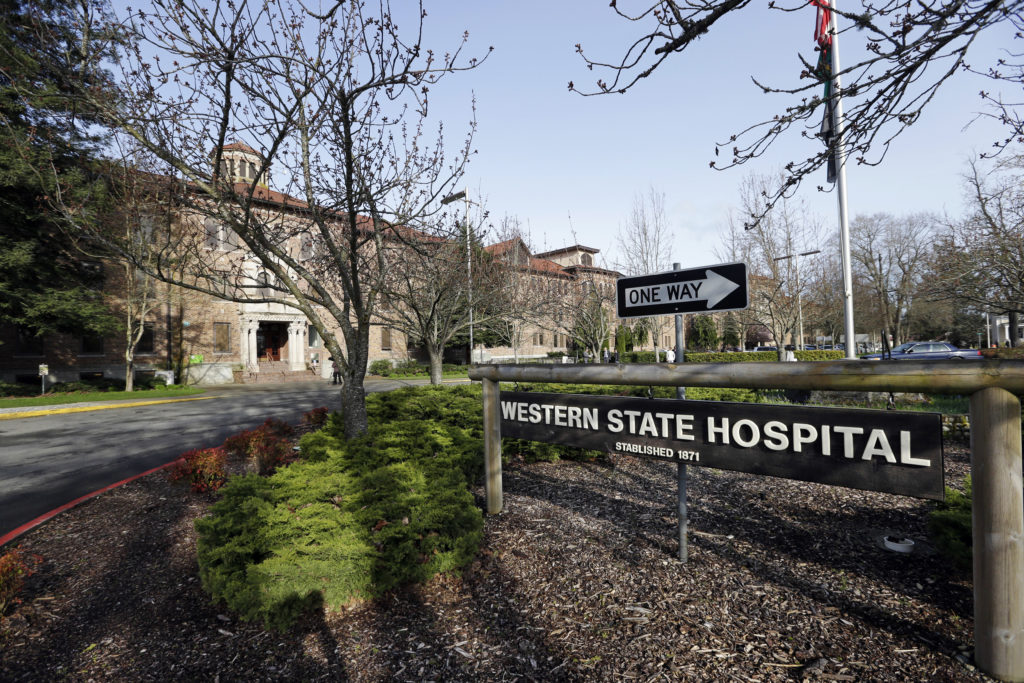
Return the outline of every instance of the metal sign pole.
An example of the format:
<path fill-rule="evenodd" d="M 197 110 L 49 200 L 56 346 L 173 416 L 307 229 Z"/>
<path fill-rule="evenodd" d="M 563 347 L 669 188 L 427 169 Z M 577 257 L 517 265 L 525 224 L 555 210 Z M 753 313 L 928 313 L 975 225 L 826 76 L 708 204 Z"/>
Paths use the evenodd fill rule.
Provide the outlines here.
<path fill-rule="evenodd" d="M 687 531 L 688 525 L 688 514 L 686 497 L 687 493 L 687 465 L 683 462 L 677 462 L 677 506 L 679 546 L 678 557 L 681 562 L 686 563 L 688 559 Z M 675 347 L 676 360 L 679 364 L 685 361 L 684 352 L 683 314 L 675 314 Z M 684 386 L 676 386 L 676 397 L 681 400 L 686 398 Z M 679 262 L 673 264 L 673 269 L 678 271 L 682 268 Z"/>

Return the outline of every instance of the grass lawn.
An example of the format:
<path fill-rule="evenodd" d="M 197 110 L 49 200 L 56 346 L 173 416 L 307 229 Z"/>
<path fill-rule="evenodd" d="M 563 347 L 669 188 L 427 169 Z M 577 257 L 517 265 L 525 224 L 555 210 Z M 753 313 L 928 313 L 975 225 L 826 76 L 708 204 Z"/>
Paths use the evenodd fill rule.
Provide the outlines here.
<path fill-rule="evenodd" d="M 131 392 L 115 391 L 52 393 L 36 397 L 0 397 L 0 408 L 36 407 L 87 402 L 122 400 L 129 399 L 159 399 L 183 397 L 203 393 L 204 389 L 192 386 L 184 387 L 169 387 L 147 390 L 139 390 Z"/>

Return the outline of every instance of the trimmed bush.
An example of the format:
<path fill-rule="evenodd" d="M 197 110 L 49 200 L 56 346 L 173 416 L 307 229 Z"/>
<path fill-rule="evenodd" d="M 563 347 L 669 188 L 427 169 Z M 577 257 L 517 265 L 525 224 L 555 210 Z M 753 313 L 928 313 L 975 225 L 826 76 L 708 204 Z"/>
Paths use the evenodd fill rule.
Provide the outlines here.
<path fill-rule="evenodd" d="M 359 599 L 371 598 L 402 585 L 427 580 L 436 573 L 457 570 L 473 559 L 480 543 L 483 520 L 468 487 L 482 471 L 482 413 L 479 387 L 415 387 L 367 397 L 369 431 L 358 439 L 344 440 L 339 420 L 332 414 L 323 430 L 303 437 L 300 443 L 304 459 L 263 478 L 252 475 L 231 480 L 208 517 L 198 521 L 200 574 L 204 588 L 247 620 L 261 620 L 269 627 L 286 628 L 307 609 L 323 605 L 335 608 Z"/>
<path fill-rule="evenodd" d="M 928 523 L 930 535 L 937 548 L 952 561 L 957 568 L 964 571 L 971 571 L 973 562 L 972 549 L 972 498 L 971 477 L 967 476 L 964 483 L 965 492 L 963 493 L 949 487 L 945 489 L 945 500 L 937 505 L 936 509 L 930 513 Z"/>
<path fill-rule="evenodd" d="M 386 377 L 391 375 L 393 369 L 393 365 L 390 360 L 382 359 L 371 362 L 367 372 L 372 375 L 376 375 Z"/>
<path fill-rule="evenodd" d="M 173 482 L 184 478 L 189 482 L 193 491 L 201 493 L 220 489 L 227 480 L 225 465 L 227 454 L 223 448 L 218 447 L 207 449 L 194 449 L 187 452 L 171 466 L 170 478 Z"/>

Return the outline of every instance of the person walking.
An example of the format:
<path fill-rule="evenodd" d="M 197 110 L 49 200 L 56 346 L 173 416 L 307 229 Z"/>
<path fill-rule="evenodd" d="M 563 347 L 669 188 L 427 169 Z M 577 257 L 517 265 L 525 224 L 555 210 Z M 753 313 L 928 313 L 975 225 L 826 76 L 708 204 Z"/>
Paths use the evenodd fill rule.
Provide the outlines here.
<path fill-rule="evenodd" d="M 341 369 L 338 363 L 331 358 L 332 362 L 332 384 L 336 385 L 342 383 Z"/>
<path fill-rule="evenodd" d="M 673 349 L 669 348 L 666 351 L 665 359 L 667 363 L 674 363 L 676 358 L 675 353 Z"/>

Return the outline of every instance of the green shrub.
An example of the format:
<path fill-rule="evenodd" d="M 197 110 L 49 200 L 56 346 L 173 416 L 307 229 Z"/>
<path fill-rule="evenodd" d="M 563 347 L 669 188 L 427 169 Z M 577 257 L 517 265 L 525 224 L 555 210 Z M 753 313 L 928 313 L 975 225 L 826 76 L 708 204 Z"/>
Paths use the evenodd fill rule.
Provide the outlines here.
<path fill-rule="evenodd" d="M 0 381 L 0 397 L 11 397 L 34 396 L 38 395 L 41 388 L 41 383 L 30 384 L 16 383 L 8 383 Z"/>
<path fill-rule="evenodd" d="M 411 388 L 367 397 L 369 428 L 365 436 L 345 441 L 337 414 L 332 414 L 323 430 L 302 437 L 300 444 L 304 459 L 263 478 L 252 475 L 231 480 L 208 517 L 198 521 L 200 575 L 205 589 L 247 619 L 259 619 L 272 628 L 286 628 L 305 610 L 324 604 L 335 608 L 358 599 L 374 597 L 403 584 L 424 581 L 436 573 L 456 570 L 472 560 L 480 543 L 483 520 L 468 487 L 482 471 L 482 425 L 480 389 L 472 386 Z"/>
<path fill-rule="evenodd" d="M 391 375 L 393 369 L 393 365 L 390 360 L 382 359 L 371 362 L 367 372 L 372 375 L 376 375 L 386 377 Z"/>
<path fill-rule="evenodd" d="M 527 383 L 515 385 L 517 390 L 556 393 L 567 393 L 593 395 L 629 396 L 644 398 L 676 398 L 676 387 L 658 386 L 637 386 Z M 691 400 L 710 400 L 752 403 L 762 402 L 762 393 L 756 390 L 737 388 L 686 387 L 686 397 Z M 506 385 L 502 389 L 509 390 L 512 385 Z"/>
<path fill-rule="evenodd" d="M 934 544 L 945 555 L 961 570 L 970 571 L 972 567 L 972 498 L 971 477 L 967 476 L 964 483 L 965 492 L 963 493 L 949 487 L 945 489 L 946 496 L 929 515 L 928 528 Z"/>

